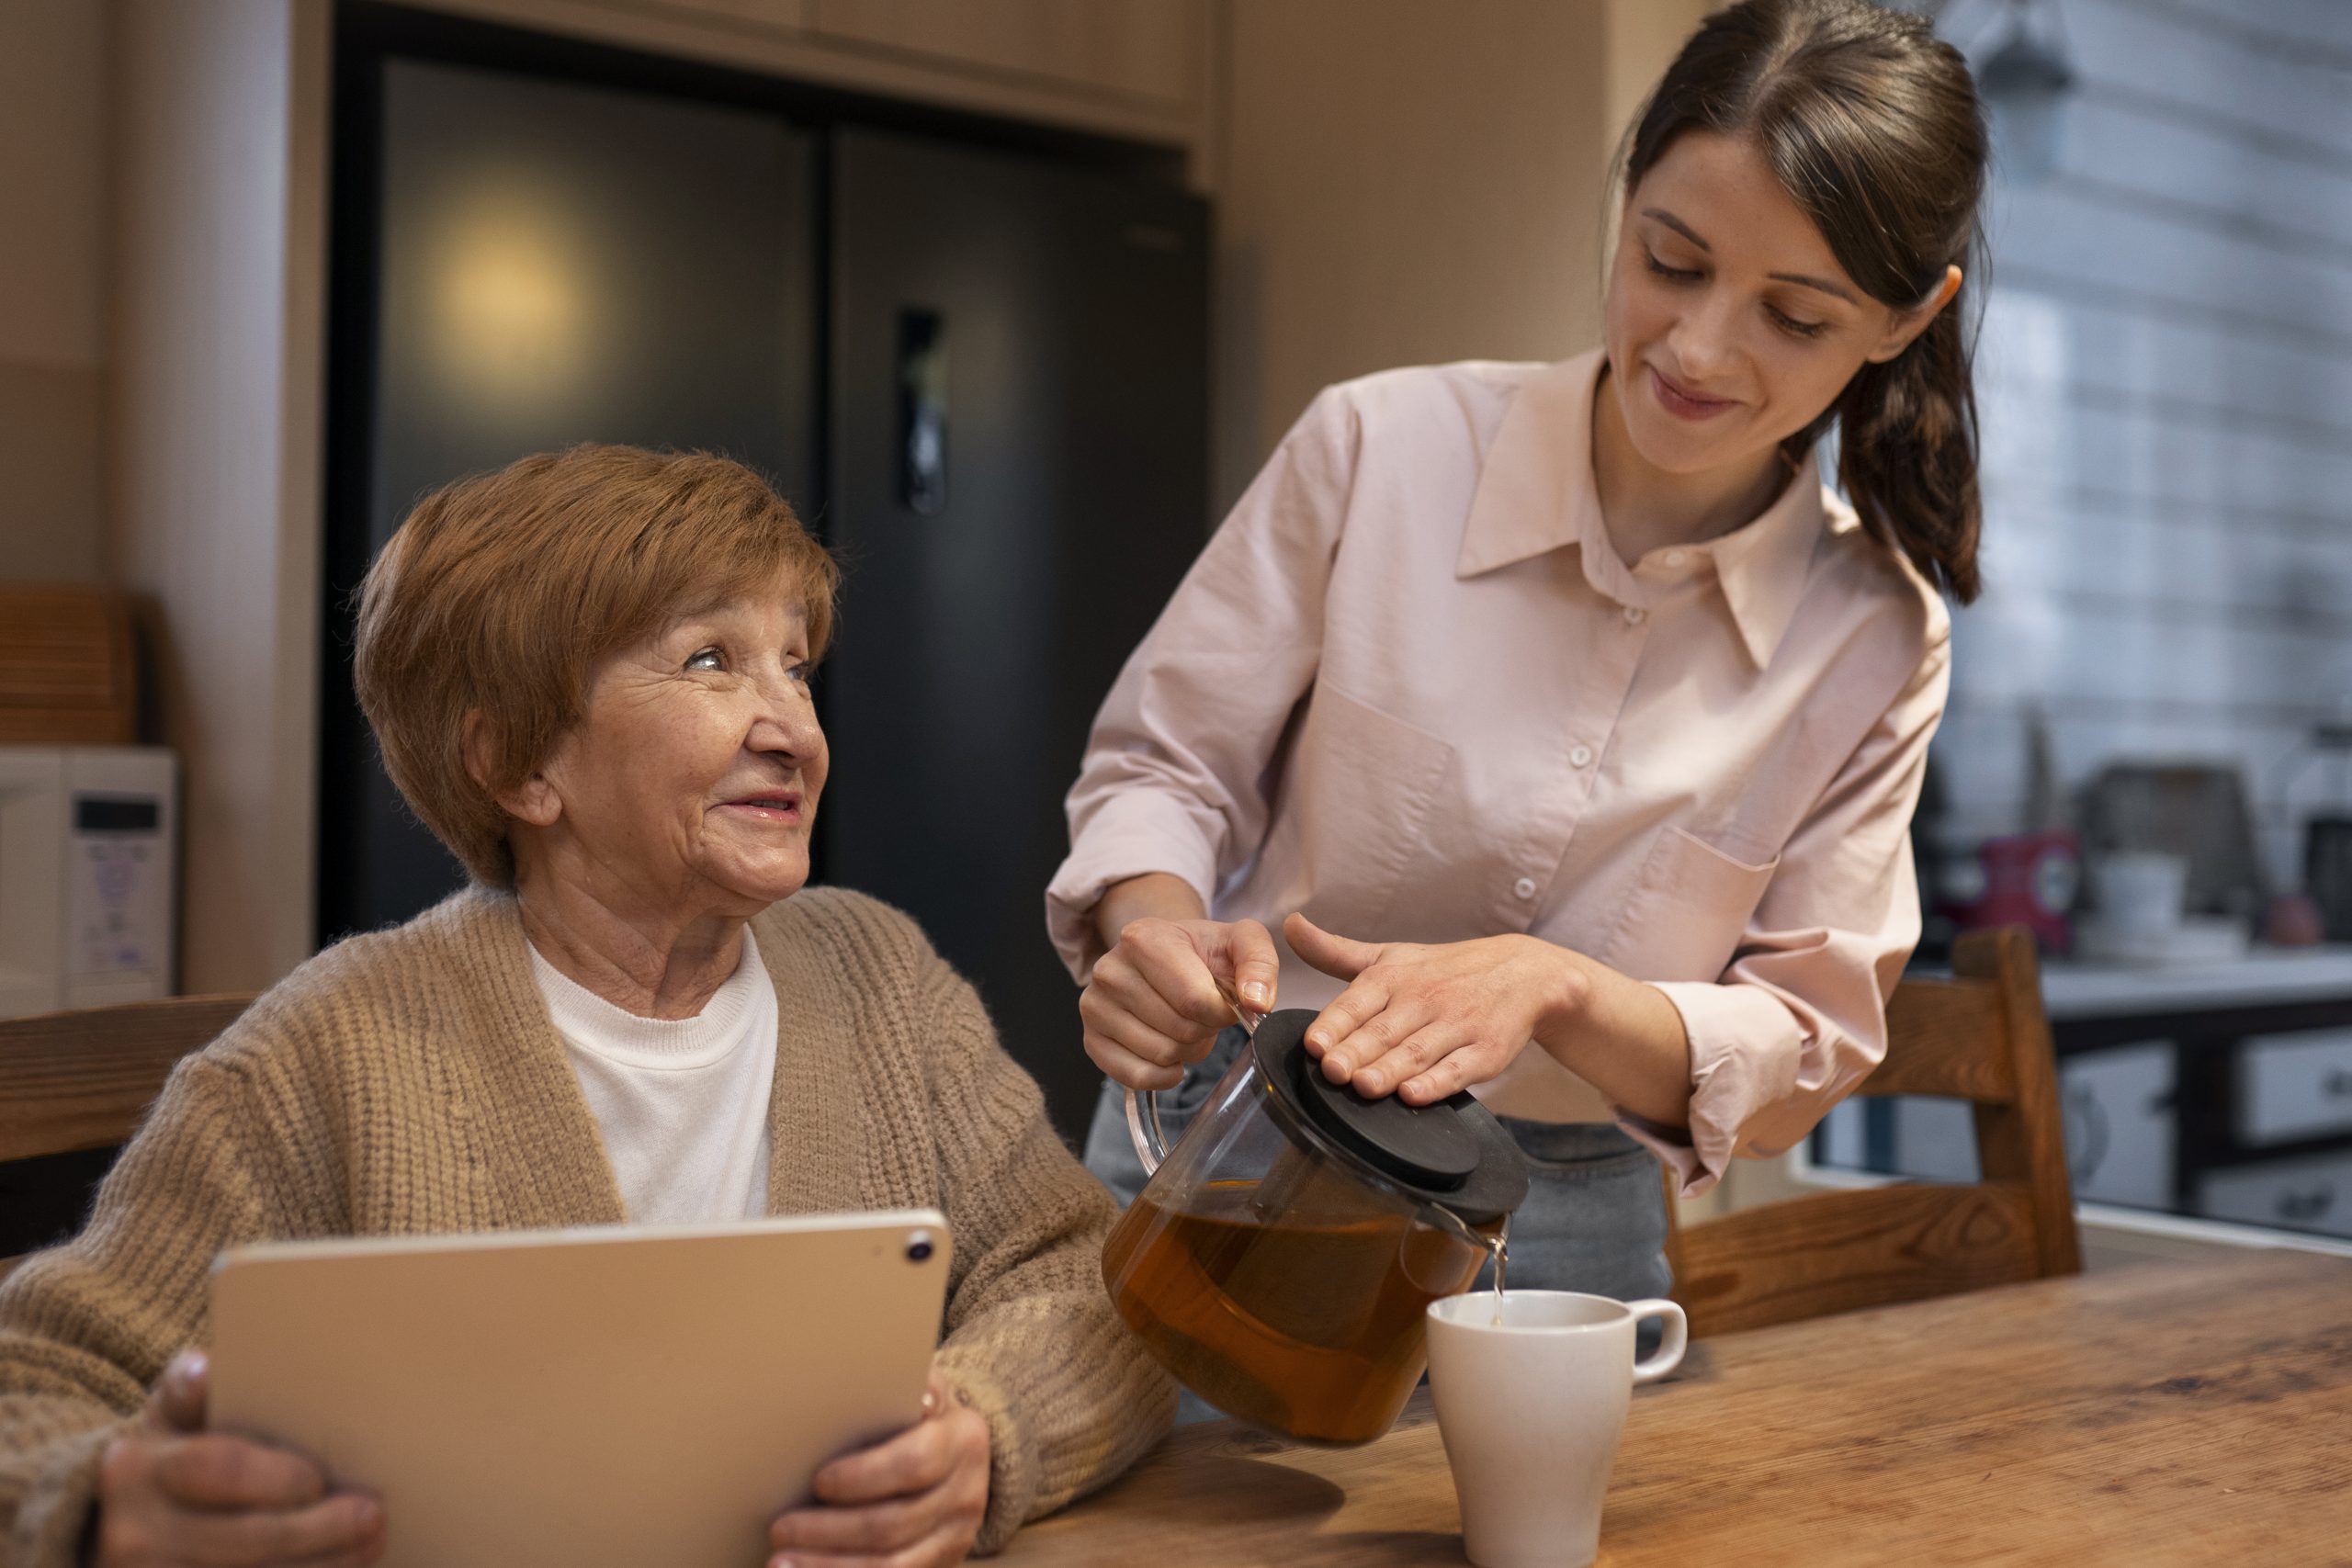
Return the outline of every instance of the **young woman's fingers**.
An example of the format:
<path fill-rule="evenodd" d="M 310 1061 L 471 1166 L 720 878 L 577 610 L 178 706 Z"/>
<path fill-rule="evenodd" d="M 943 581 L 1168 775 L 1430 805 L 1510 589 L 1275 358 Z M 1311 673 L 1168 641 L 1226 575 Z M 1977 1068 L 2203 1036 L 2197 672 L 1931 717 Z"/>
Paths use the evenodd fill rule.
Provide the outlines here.
<path fill-rule="evenodd" d="M 1350 1080 L 1358 1092 L 1373 1099 L 1386 1095 L 1476 1042 L 1476 1032 L 1455 1022 L 1430 1021 L 1405 1034 L 1380 1055 L 1367 1057 L 1356 1066 Z"/>
<path fill-rule="evenodd" d="M 1324 931 L 1302 913 L 1293 912 L 1283 922 L 1284 936 L 1300 958 L 1321 972 L 1341 979 L 1352 980 L 1379 960 L 1381 945 L 1355 941 Z"/>
<path fill-rule="evenodd" d="M 1231 1008 L 1219 991 L 1210 964 L 1192 937 L 1170 922 L 1161 922 L 1165 929 L 1141 933 L 1132 944 L 1123 938 L 1121 945 L 1137 975 L 1172 1010 L 1211 1034 L 1234 1021 Z"/>
<path fill-rule="evenodd" d="M 1408 1079 L 1396 1089 L 1398 1097 L 1412 1105 L 1427 1105 L 1496 1077 L 1508 1063 L 1508 1056 L 1486 1043 L 1477 1043 L 1453 1051 L 1427 1069 Z"/>
<path fill-rule="evenodd" d="M 1186 1077 L 1182 1068 L 1159 1066 L 1136 1055 L 1105 1038 L 1090 1032 L 1082 1039 L 1086 1054 L 1106 1078 L 1140 1093 L 1176 1089 Z"/>
<path fill-rule="evenodd" d="M 1258 921 L 1247 919 L 1232 922 L 1226 927 L 1222 955 L 1225 972 L 1232 978 L 1237 995 L 1246 1006 L 1261 1014 L 1274 1009 L 1280 967 L 1279 953 L 1268 930 Z"/>
<path fill-rule="evenodd" d="M 1306 1048 L 1321 1062 L 1325 1076 L 1333 1082 L 1347 1083 L 1360 1065 L 1385 1052 L 1393 1042 L 1423 1021 L 1419 1016 L 1389 1015 L 1394 999 L 1385 985 L 1368 977 L 1359 977 L 1319 1015 L 1305 1034 Z"/>
<path fill-rule="evenodd" d="M 1100 1007 L 1082 1014 L 1086 1037 L 1109 1044 L 1125 1055 L 1155 1069 L 1177 1069 L 1209 1054 L 1209 1040 L 1190 1040 L 1163 1034 L 1114 1007 Z M 1089 1045 L 1089 1055 L 1095 1055 L 1094 1046 Z"/>
<path fill-rule="evenodd" d="M 1091 1021 L 1123 1013 L 1152 1031 L 1180 1043 L 1211 1040 L 1217 1031 L 1188 1018 L 1169 1003 L 1132 964 L 1123 963 L 1114 966 L 1100 964 L 1081 997 L 1081 1016 Z"/>

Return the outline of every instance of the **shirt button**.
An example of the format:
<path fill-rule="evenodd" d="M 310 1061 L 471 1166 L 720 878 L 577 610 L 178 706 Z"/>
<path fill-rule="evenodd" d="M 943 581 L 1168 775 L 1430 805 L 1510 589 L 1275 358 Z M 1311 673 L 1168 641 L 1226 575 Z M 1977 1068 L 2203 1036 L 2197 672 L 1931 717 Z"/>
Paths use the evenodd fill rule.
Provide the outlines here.
<path fill-rule="evenodd" d="M 1638 606 L 1626 606 L 1623 613 L 1624 621 L 1630 625 L 1640 625 L 1645 618 L 1645 612 Z"/>
<path fill-rule="evenodd" d="M 1523 900 L 1532 898 L 1537 891 L 1537 884 L 1532 877 L 1521 877 L 1513 886 L 1513 891 L 1519 898 Z"/>
<path fill-rule="evenodd" d="M 1578 744 L 1573 748 L 1569 755 L 1572 764 L 1578 768 L 1586 767 L 1593 761 L 1594 753 L 1589 746 Z"/>

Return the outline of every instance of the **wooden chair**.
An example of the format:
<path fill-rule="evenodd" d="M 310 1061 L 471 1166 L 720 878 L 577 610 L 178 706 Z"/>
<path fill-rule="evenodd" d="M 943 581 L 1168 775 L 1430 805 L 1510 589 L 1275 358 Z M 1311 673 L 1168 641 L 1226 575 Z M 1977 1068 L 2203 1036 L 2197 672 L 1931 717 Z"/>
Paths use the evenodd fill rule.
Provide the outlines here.
<path fill-rule="evenodd" d="M 210 1043 L 252 1003 L 251 993 L 182 998 L 40 1014 L 0 1022 L 0 1163 L 119 1145 L 129 1140 L 180 1057 Z M 21 1259 L 0 1258 L 0 1277 Z"/>
<path fill-rule="evenodd" d="M 1675 1297 L 1686 1309 L 1693 1335 L 1727 1332 L 2077 1271 L 2080 1264 L 2052 1048 L 2030 935 L 2021 928 L 1968 933 L 1955 945 L 1953 980 L 1905 979 L 1889 999 L 1887 1058 L 1856 1093 L 1951 1098 L 1972 1102 L 1982 1179 L 1972 1185 L 1899 1184 L 1804 1196 L 1668 1230 Z"/>

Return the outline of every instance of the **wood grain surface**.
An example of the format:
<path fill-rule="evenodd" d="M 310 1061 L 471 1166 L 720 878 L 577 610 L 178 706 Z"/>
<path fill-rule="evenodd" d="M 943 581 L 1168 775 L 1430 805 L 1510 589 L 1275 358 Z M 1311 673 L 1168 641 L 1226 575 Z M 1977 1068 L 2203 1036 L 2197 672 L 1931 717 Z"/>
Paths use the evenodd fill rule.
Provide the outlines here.
<path fill-rule="evenodd" d="M 64 1011 L 0 1021 L 0 1162 L 107 1146 L 126 1142 L 180 1057 L 210 1043 L 252 1003 L 251 993 L 184 998 Z"/>
<path fill-rule="evenodd" d="M 0 583 L 0 743 L 18 745 L 128 744 L 134 739 L 137 694 L 129 602 L 113 591 L 71 584 Z"/>
<path fill-rule="evenodd" d="M 1600 1562 L 1607 1568 L 1800 1564 L 1812 1568 L 2225 1564 L 2273 1568 L 2352 1564 L 2352 1259 L 2288 1252 L 2252 1252 L 2217 1263 L 2142 1265 L 1720 1337 L 1698 1345 L 1675 1378 L 1636 1393 L 1604 1516 Z M 1379 1568 L 1462 1562 L 1455 1497 L 1424 1392 L 1388 1437 L 1358 1450 L 1307 1450 L 1222 1422 L 1180 1430 L 1136 1471 L 1103 1493 L 1023 1531 L 999 1560 L 1009 1568 Z"/>

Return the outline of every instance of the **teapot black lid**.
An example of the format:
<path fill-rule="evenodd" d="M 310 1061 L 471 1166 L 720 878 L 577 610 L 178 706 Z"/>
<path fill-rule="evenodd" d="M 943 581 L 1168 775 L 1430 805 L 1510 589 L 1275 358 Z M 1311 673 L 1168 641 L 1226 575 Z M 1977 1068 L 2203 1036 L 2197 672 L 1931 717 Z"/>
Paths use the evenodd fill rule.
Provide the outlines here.
<path fill-rule="evenodd" d="M 1473 1225 L 1497 1221 L 1512 1212 L 1525 1197 L 1530 1179 L 1524 1156 L 1497 1118 L 1466 1091 L 1424 1106 L 1410 1106 L 1394 1095 L 1369 1100 L 1349 1086 L 1331 1082 L 1304 1046 L 1304 1033 L 1318 1014 L 1300 1008 L 1269 1014 L 1258 1025 L 1251 1041 L 1261 1077 L 1295 1117 L 1320 1133 L 1340 1154 L 1417 1199 L 1445 1208 Z"/>

